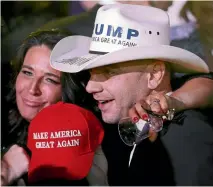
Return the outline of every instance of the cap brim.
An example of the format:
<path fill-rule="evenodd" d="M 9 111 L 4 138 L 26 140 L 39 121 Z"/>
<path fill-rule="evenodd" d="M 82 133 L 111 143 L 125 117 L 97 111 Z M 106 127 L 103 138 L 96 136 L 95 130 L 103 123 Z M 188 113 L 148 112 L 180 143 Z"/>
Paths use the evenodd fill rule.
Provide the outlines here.
<path fill-rule="evenodd" d="M 66 151 L 63 152 L 65 152 L 64 156 L 60 158 L 55 158 L 57 157 L 53 155 L 49 155 L 51 156 L 47 158 L 41 157 L 43 158 L 39 158 L 39 155 L 35 155 L 33 156 L 37 156 L 37 160 L 41 159 L 42 161 L 41 163 L 45 163 L 45 165 L 41 165 L 39 166 L 38 167 L 37 162 L 30 162 L 30 169 L 28 173 L 28 179 L 30 183 L 34 183 L 35 182 L 48 180 L 55 179 L 76 180 L 79 180 L 85 178 L 88 174 L 92 166 L 95 152 L 91 152 L 83 155 L 77 155 L 79 156 L 73 155 L 68 154 L 70 162 L 68 162 L 68 158 L 64 158 L 66 157 Z M 53 164 L 56 163 L 56 165 Z"/>
<path fill-rule="evenodd" d="M 166 61 L 170 63 L 172 68 L 174 72 L 187 73 L 195 73 L 197 72 L 208 73 L 209 69 L 205 62 L 201 58 L 194 54 L 181 48 L 165 45 L 131 47 L 109 53 L 103 55 L 89 54 L 89 50 L 90 42 L 88 37 L 83 37 L 82 40 L 85 40 L 83 45 L 76 45 L 75 49 L 79 53 L 74 54 L 75 51 L 71 50 L 72 51 L 60 55 L 56 58 L 51 58 L 51 66 L 55 69 L 66 72 L 73 73 L 88 69 L 127 61 L 143 59 L 156 59 Z M 64 38 L 71 44 L 76 40 L 74 36 L 69 38 Z M 54 49 L 52 53 L 55 54 L 57 49 Z M 59 51 L 56 52 L 59 54 Z"/>
<path fill-rule="evenodd" d="M 71 162 L 70 165 L 70 172 L 72 173 L 73 177 L 73 178 L 77 180 L 82 179 L 87 176 L 91 168 L 93 163 L 94 155 L 96 153 L 92 152 L 91 153 L 83 154 L 85 155 L 80 155 L 80 156 L 76 158 L 75 156 L 74 160 L 75 158 L 74 162 Z"/>

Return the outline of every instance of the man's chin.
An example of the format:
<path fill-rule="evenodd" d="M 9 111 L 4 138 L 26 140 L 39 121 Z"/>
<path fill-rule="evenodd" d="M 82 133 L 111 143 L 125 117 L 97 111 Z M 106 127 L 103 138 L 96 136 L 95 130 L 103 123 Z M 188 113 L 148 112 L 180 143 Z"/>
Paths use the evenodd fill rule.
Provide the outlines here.
<path fill-rule="evenodd" d="M 118 124 L 119 120 L 119 117 L 117 116 L 108 114 L 102 113 L 102 118 L 105 123 L 110 124 Z"/>

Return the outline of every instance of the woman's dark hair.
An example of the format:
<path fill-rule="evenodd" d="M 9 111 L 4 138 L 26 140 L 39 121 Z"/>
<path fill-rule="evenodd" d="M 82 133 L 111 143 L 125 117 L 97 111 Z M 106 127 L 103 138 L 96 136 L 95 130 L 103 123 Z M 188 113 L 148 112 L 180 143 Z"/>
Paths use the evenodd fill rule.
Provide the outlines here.
<path fill-rule="evenodd" d="M 35 32 L 29 35 L 24 41 L 18 50 L 16 57 L 11 63 L 13 70 L 12 78 L 10 84 L 10 91 L 6 98 L 10 108 L 8 116 L 9 124 L 7 128 L 7 134 L 5 142 L 5 146 L 15 143 L 26 144 L 27 131 L 29 123 L 21 116 L 18 110 L 16 102 L 16 96 L 15 85 L 16 79 L 22 67 L 25 56 L 27 52 L 31 47 L 45 45 L 51 50 L 52 50 L 57 43 L 62 39 L 72 34 L 66 32 L 62 32 L 58 30 L 51 30 L 47 31 L 41 31 Z M 85 90 L 85 84 L 89 77 L 89 72 L 83 72 L 79 74 L 70 74 L 62 73 L 62 97 L 63 101 L 76 104 L 78 105 L 92 110 L 94 105 L 93 106 L 93 101 L 91 97 Z"/>
<path fill-rule="evenodd" d="M 87 82 L 89 81 L 90 75 L 89 71 L 81 71 L 83 72 L 75 73 L 76 74 L 63 73 L 62 78 L 62 99 L 63 101 L 68 103 L 72 103 L 87 109 L 93 112 L 97 115 L 98 109 L 96 105 L 95 101 L 92 96 L 92 95 L 87 93 L 85 89 Z"/>

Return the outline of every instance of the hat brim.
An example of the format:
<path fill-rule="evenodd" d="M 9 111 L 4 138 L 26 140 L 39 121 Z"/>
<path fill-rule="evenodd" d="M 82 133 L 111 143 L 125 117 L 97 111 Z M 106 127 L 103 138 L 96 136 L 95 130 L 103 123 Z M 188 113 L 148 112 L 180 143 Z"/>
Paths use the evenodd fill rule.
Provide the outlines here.
<path fill-rule="evenodd" d="M 46 157 L 46 158 L 42 157 L 41 159 L 45 165 L 42 165 L 38 166 L 37 162 L 31 162 L 30 165 L 30 169 L 28 175 L 28 179 L 30 183 L 31 183 L 48 180 L 53 179 L 57 179 L 76 180 L 80 180 L 86 177 L 89 173 L 93 163 L 94 156 L 94 152 L 87 153 L 83 155 L 77 155 L 79 156 L 67 154 L 67 150 L 63 151 L 64 150 L 59 150 L 65 153 L 64 154 L 63 158 L 57 157 L 57 155 L 55 156 Z M 35 155 L 38 157 L 39 159 L 39 155 Z M 53 163 L 57 163 L 54 166 Z M 67 161 L 70 160 L 70 162 Z"/>
<path fill-rule="evenodd" d="M 65 72 L 74 73 L 89 69 L 127 61 L 147 59 L 156 59 L 165 61 L 170 63 L 171 67 L 174 72 L 187 73 L 208 73 L 209 69 L 205 62 L 201 58 L 194 54 L 186 50 L 177 47 L 166 45 L 156 45 L 144 46 L 130 47 L 119 50 L 102 55 L 94 54 L 89 54 L 89 49 L 91 38 L 82 36 L 73 36 L 65 38 L 56 45 L 51 54 L 51 66 L 55 69 Z M 67 44 L 68 43 L 72 46 L 70 51 L 64 44 Z M 60 55 L 60 51 L 64 51 L 64 53 Z M 79 40 L 79 42 L 75 41 Z"/>
<path fill-rule="evenodd" d="M 71 170 L 72 172 L 73 178 L 77 180 L 85 178 L 89 173 L 90 170 L 92 166 L 95 153 L 96 152 L 89 152 L 91 153 L 87 153 L 83 155 L 78 156 L 80 157 L 75 157 L 75 161 L 70 164 Z"/>

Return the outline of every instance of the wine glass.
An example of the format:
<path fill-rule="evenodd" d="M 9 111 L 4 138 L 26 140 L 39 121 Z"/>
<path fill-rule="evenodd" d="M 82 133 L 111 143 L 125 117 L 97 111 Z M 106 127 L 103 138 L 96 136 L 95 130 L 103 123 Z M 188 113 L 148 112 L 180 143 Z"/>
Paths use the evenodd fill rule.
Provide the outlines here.
<path fill-rule="evenodd" d="M 148 137 L 149 137 L 149 131 L 151 130 L 155 132 L 158 132 L 162 130 L 163 126 L 163 120 L 161 117 L 151 114 L 149 114 L 149 120 L 147 121 L 145 121 L 141 119 L 139 119 L 139 121 L 135 123 L 133 123 L 130 117 L 122 118 L 119 122 L 118 127 L 118 131 L 121 139 L 125 144 L 129 146 L 133 146 L 135 144 L 139 144 L 140 142 Z"/>

